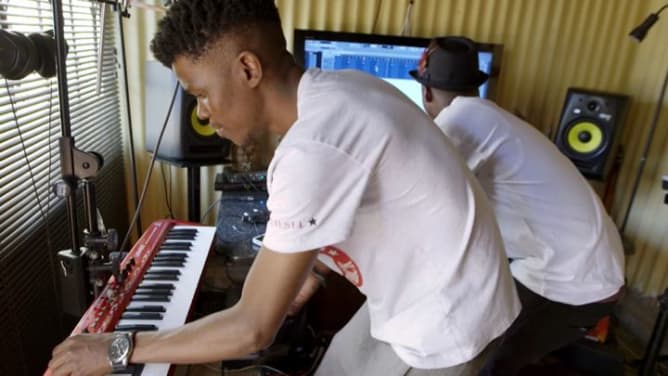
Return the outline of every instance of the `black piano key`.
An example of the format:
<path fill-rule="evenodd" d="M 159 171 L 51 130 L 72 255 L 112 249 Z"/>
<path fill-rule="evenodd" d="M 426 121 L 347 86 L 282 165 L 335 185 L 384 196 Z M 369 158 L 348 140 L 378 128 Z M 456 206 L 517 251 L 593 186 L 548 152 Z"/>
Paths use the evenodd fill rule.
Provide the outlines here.
<path fill-rule="evenodd" d="M 187 259 L 183 258 L 154 258 L 152 261 L 153 263 L 158 262 L 177 262 L 184 263 L 188 261 Z"/>
<path fill-rule="evenodd" d="M 193 242 L 192 242 L 172 241 L 174 242 L 165 242 L 161 244 L 160 243 L 160 248 L 171 247 L 176 247 L 189 248 L 193 246 Z"/>
<path fill-rule="evenodd" d="M 175 289 L 175 285 L 171 283 L 143 283 L 143 282 L 138 285 L 138 288 L 154 289 L 158 289 L 171 290 Z"/>
<path fill-rule="evenodd" d="M 154 331 L 158 330 L 157 326 L 152 324 L 121 324 L 123 325 L 118 325 L 115 327 L 115 331 Z"/>
<path fill-rule="evenodd" d="M 131 302 L 169 302 L 170 300 L 170 296 L 168 295 L 135 295 L 131 298 Z"/>
<path fill-rule="evenodd" d="M 144 305 L 146 306 L 141 306 L 127 307 L 124 312 L 158 312 L 158 313 L 162 312 L 166 312 L 166 310 L 164 306 L 154 305 Z"/>
<path fill-rule="evenodd" d="M 179 280 L 179 276 L 175 275 L 163 274 L 164 275 L 156 274 L 152 274 L 150 275 L 145 275 L 144 278 L 145 281 L 177 281 Z"/>
<path fill-rule="evenodd" d="M 124 375 L 141 376 L 144 368 L 144 364 L 140 364 L 134 363 L 133 364 L 129 364 L 123 369 L 117 371 L 113 371 L 112 374 L 116 375 L 117 374 Z"/>
<path fill-rule="evenodd" d="M 179 251 L 186 252 L 192 250 L 192 245 L 175 244 L 165 243 L 167 244 L 162 244 L 160 247 L 159 252 L 166 251 Z"/>
<path fill-rule="evenodd" d="M 183 229 L 172 229 L 168 231 L 168 234 L 181 233 L 198 233 L 199 231 L 198 229 L 190 228 L 191 229 L 185 228 L 181 228 Z"/>
<path fill-rule="evenodd" d="M 155 257 L 154 255 L 153 261 L 168 260 L 187 260 L 188 258 L 188 254 L 186 253 L 158 253 Z"/>
<path fill-rule="evenodd" d="M 177 276 L 181 274 L 181 271 L 177 269 L 153 269 L 149 268 L 146 272 L 145 275 L 177 275 Z"/>
<path fill-rule="evenodd" d="M 160 313 L 152 312 L 127 312 L 126 310 L 126 312 L 122 314 L 121 319 L 136 320 L 162 320 L 164 316 Z"/>
<path fill-rule="evenodd" d="M 194 238 L 197 236 L 197 232 L 188 232 L 185 231 L 181 232 L 171 232 L 166 235 L 166 239 L 178 237 L 189 237 Z"/>
<path fill-rule="evenodd" d="M 185 265 L 183 261 L 154 261 L 151 265 L 151 267 L 182 267 Z"/>
<path fill-rule="evenodd" d="M 154 260 L 156 258 L 170 258 L 175 259 L 173 258 L 185 259 L 189 257 L 188 255 L 190 252 L 189 253 L 190 248 L 186 249 L 160 249 L 160 251 L 154 256 Z"/>

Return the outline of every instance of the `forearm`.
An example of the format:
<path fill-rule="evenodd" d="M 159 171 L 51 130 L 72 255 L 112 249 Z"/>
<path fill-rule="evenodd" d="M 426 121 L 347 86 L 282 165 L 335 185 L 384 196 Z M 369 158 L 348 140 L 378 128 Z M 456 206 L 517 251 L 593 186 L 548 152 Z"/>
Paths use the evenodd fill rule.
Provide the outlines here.
<path fill-rule="evenodd" d="M 142 363 L 163 362 L 177 364 L 201 363 L 242 357 L 259 350 L 270 343 L 274 333 L 262 332 L 252 321 L 252 315 L 244 314 L 243 309 L 237 305 L 229 309 L 215 313 L 176 329 L 158 332 L 142 332 L 137 334 L 135 347 L 131 359 L 132 363 Z"/>

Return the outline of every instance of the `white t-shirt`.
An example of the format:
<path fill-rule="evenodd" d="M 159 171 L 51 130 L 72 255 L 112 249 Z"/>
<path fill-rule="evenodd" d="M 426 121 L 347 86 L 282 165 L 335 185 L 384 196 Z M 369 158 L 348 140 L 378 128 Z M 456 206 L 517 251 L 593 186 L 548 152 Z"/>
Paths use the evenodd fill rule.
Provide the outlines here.
<path fill-rule="evenodd" d="M 277 252 L 296 252 L 321 248 L 320 260 L 355 284 L 368 298 L 372 337 L 391 344 L 397 355 L 409 365 L 418 368 L 441 368 L 465 362 L 473 358 L 492 340 L 503 333 L 517 316 L 520 308 L 493 214 L 483 192 L 450 143 L 422 111 L 390 85 L 369 75 L 354 71 L 326 72 L 315 69 L 304 72 L 298 88 L 298 118 L 281 141 L 268 170 L 269 208 L 271 214 L 263 244 Z"/>
<path fill-rule="evenodd" d="M 600 301 L 615 294 L 624 283 L 624 258 L 621 240 L 617 229 L 594 191 L 576 168 L 556 147 L 550 140 L 530 125 L 489 101 L 473 97 L 458 97 L 440 112 L 435 121 L 439 127 L 455 144 L 480 182 L 495 210 L 508 257 L 515 260 L 510 264 L 513 276 L 532 291 L 551 300 L 568 304 L 579 305 Z"/>

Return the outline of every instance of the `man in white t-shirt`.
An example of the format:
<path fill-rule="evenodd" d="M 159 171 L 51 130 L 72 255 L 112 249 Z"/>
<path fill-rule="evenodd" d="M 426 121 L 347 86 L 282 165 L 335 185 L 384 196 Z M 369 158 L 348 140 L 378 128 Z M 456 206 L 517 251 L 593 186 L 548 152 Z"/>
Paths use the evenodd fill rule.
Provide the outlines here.
<path fill-rule="evenodd" d="M 49 368 L 57 375 L 76 373 L 93 374 L 109 372 L 106 353 L 126 356 L 115 361 L 189 363 L 239 358 L 270 345 L 291 305 L 309 275 L 316 258 L 345 277 L 367 296 L 367 302 L 350 324 L 367 327 L 365 331 L 343 329 L 344 341 L 338 340 L 317 373 L 323 375 L 473 375 L 479 371 L 495 339 L 502 335 L 521 311 L 496 222 L 483 192 L 450 143 L 419 108 L 388 84 L 365 73 L 351 71 L 325 72 L 318 70 L 303 71 L 287 51 L 276 6 L 268 0 L 231 0 L 212 2 L 181 0 L 174 3 L 161 21 L 151 47 L 157 59 L 174 70 L 183 87 L 198 99 L 198 116 L 208 120 L 218 134 L 242 146 L 271 133 L 283 137 L 268 170 L 268 206 L 271 212 L 263 244 L 248 274 L 239 302 L 230 308 L 172 330 L 136 333 L 133 337 L 112 334 L 72 336 L 56 348 Z M 117 348 L 122 341 L 130 342 L 129 351 L 122 352 Z"/>
<path fill-rule="evenodd" d="M 423 85 L 423 102 L 426 110 L 438 126 L 455 144 L 487 194 L 495 211 L 522 305 L 522 313 L 502 339 L 501 344 L 486 366 L 484 375 L 514 375 L 523 366 L 538 359 L 549 352 L 583 337 L 586 329 L 596 324 L 599 319 L 610 313 L 624 283 L 624 259 L 621 241 L 617 229 L 597 196 L 573 164 L 545 137 L 532 126 L 489 101 L 478 97 L 478 88 L 488 77 L 479 70 L 476 43 L 466 37 L 445 37 L 432 40 L 416 71 L 409 72 Z"/>

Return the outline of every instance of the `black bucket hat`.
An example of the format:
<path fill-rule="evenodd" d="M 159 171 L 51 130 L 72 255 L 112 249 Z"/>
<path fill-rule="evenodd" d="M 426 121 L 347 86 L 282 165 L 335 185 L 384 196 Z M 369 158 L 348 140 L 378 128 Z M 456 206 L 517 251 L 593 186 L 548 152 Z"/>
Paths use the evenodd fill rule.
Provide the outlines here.
<path fill-rule="evenodd" d="M 448 36 L 433 39 L 423 54 L 418 65 L 418 69 L 408 73 L 419 82 L 426 86 L 449 91 L 465 91 L 477 88 L 488 79 L 488 75 L 479 70 L 478 53 L 476 43 L 468 38 L 460 36 Z"/>

